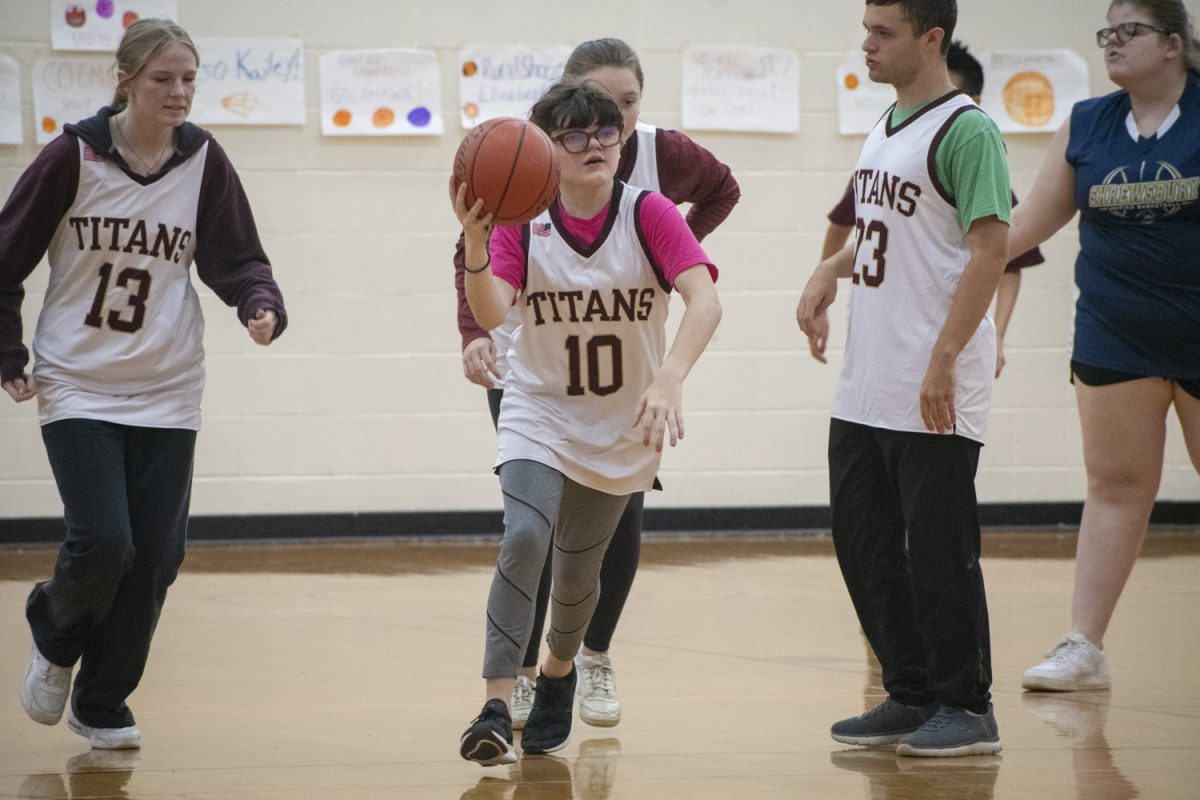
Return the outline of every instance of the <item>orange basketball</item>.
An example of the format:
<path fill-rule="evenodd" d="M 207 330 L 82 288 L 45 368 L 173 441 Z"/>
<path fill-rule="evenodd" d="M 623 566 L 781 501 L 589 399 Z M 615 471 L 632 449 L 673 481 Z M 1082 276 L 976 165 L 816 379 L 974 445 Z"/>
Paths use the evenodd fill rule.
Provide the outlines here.
<path fill-rule="evenodd" d="M 462 182 L 467 185 L 466 202 L 468 209 L 479 199 L 483 200 L 485 210 L 493 214 L 495 223 L 502 225 L 520 225 L 532 220 L 548 208 L 558 191 L 559 169 L 554 147 L 548 136 L 535 125 L 523 120 L 505 117 L 489 119 L 474 128 L 463 138 L 454 158 L 452 186 L 455 192 Z"/>

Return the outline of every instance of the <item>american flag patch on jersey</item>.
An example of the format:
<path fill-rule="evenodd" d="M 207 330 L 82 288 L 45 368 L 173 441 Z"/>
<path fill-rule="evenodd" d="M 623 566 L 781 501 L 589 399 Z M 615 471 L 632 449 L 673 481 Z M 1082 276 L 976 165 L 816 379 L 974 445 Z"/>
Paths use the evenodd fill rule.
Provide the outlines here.
<path fill-rule="evenodd" d="M 103 162 L 104 158 L 93 150 L 86 142 L 83 146 L 83 158 L 85 161 L 98 162 Z"/>
<path fill-rule="evenodd" d="M 531 225 L 531 229 L 534 235 L 545 237 L 551 236 L 552 224 L 547 222 L 548 223 L 534 223 Z"/>

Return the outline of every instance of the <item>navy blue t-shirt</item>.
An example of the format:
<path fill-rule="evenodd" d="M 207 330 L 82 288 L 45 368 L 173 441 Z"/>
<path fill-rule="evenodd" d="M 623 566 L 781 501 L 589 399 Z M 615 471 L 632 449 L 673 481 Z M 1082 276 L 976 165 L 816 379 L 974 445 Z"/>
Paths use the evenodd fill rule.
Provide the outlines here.
<path fill-rule="evenodd" d="M 1080 363 L 1135 374 L 1176 379 L 1200 379 L 1200 91 L 1200 76 L 1189 70 L 1186 87 L 1178 103 L 1179 116 L 1161 136 L 1133 138 L 1126 123 L 1131 104 L 1127 93 L 1119 92 L 1077 103 L 1072 110 L 1066 160 L 1075 168 L 1075 202 L 1080 211 L 1080 251 L 1076 264 L 1077 300 L 1073 358 Z"/>

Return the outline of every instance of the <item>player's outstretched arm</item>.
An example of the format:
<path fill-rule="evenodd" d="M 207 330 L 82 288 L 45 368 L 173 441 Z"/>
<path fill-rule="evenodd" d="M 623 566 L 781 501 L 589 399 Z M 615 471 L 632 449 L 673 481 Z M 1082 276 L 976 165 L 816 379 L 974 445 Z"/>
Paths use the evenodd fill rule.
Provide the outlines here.
<path fill-rule="evenodd" d="M 506 282 L 493 276 L 490 269 L 490 257 L 488 245 L 493 226 L 493 215 L 484 211 L 482 200 L 477 200 L 469 209 L 465 203 L 466 187 L 465 183 L 459 186 L 453 197 L 455 213 L 463 227 L 465 250 L 465 268 L 464 283 L 467 299 L 473 315 L 480 326 L 487 330 L 494 329 L 504 322 L 516 291 Z"/>
<path fill-rule="evenodd" d="M 708 267 L 702 263 L 684 270 L 676 277 L 674 286 L 685 302 L 686 309 L 672 345 L 654 379 L 643 395 L 633 427 L 642 426 L 644 446 L 653 446 L 660 453 L 668 435 L 672 448 L 684 435 L 684 424 L 682 411 L 682 383 L 706 347 L 722 316 L 722 309 Z"/>
<path fill-rule="evenodd" d="M 1060 128 L 1050 143 L 1032 190 L 1013 210 L 1008 237 L 1008 249 L 1011 254 L 1022 254 L 1045 241 L 1069 222 L 1076 212 L 1074 196 L 1074 169 L 1066 159 L 1066 151 L 1070 133 L 1069 118 Z"/>

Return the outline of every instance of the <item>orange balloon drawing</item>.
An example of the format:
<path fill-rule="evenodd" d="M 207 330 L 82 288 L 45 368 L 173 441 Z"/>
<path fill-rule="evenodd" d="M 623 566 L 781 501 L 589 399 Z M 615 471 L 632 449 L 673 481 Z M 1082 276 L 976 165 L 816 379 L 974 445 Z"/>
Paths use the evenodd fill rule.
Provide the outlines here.
<path fill-rule="evenodd" d="M 349 125 L 353 116 L 349 110 L 342 109 L 335 112 L 332 119 L 334 125 L 340 127 L 345 127 Z"/>
<path fill-rule="evenodd" d="M 859 80 L 855 74 L 847 74 L 844 79 L 844 84 L 847 90 L 853 90 L 857 88 L 859 84 Z"/>
<path fill-rule="evenodd" d="M 390 108 L 382 107 L 376 110 L 372 116 L 372 124 L 377 128 L 385 128 L 391 126 L 395 120 L 395 114 Z"/>
<path fill-rule="evenodd" d="M 57 121 L 52 117 L 47 116 L 42 119 L 42 128 L 45 133 L 53 133 L 58 127 Z"/>
<path fill-rule="evenodd" d="M 468 61 L 463 64 L 462 68 L 462 72 L 465 77 L 471 77 L 477 74 L 478 70 L 477 64 L 473 61 Z"/>
<path fill-rule="evenodd" d="M 479 113 L 479 109 L 477 105 L 473 103 L 467 103 L 463 109 L 465 115 L 469 118 L 475 118 Z"/>

